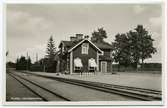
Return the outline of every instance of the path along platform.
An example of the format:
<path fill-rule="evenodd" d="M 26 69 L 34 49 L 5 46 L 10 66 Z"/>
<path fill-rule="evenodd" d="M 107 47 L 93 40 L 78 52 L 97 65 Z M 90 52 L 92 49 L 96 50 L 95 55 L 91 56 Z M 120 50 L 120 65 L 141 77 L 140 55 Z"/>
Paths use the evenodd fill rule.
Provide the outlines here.
<path fill-rule="evenodd" d="M 79 75 L 81 74 L 65 75 L 61 75 L 63 74 L 58 75 L 55 73 L 38 72 L 31 72 L 29 73 L 34 73 L 47 76 L 58 77 L 74 79 L 90 81 L 95 82 L 99 82 L 103 83 L 119 85 L 126 86 L 142 88 L 155 90 L 162 91 L 162 82 L 161 80 L 162 78 L 161 74 L 144 73 L 143 72 L 141 73 L 125 72 L 121 72 L 114 74 L 87 74 Z"/>

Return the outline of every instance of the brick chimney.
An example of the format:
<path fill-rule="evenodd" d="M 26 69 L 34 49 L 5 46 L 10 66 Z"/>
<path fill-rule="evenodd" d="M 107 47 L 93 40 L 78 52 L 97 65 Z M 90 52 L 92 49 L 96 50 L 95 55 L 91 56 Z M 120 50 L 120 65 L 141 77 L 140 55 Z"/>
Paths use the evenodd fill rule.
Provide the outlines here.
<path fill-rule="evenodd" d="M 70 39 L 70 41 L 76 41 L 77 39 L 77 37 L 71 36 Z"/>
<path fill-rule="evenodd" d="M 78 40 L 84 39 L 83 38 L 83 34 L 76 34 L 77 41 Z"/>
<path fill-rule="evenodd" d="M 85 39 L 89 39 L 89 36 L 87 35 L 84 36 Z"/>

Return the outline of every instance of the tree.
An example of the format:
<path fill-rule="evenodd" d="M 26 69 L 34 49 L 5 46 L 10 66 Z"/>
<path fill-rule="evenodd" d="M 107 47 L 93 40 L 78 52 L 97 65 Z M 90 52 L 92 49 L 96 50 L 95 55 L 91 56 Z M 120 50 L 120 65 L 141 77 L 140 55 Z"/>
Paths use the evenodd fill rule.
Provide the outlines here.
<path fill-rule="evenodd" d="M 6 66 L 9 68 L 16 68 L 16 64 L 14 62 L 10 61 L 6 63 Z"/>
<path fill-rule="evenodd" d="M 140 65 L 140 60 L 141 62 L 141 67 L 143 67 L 144 60 L 148 58 L 151 58 L 153 53 L 154 54 L 157 51 L 156 48 L 153 47 L 153 41 L 154 41 L 151 37 L 151 36 L 145 28 L 143 28 L 143 25 L 137 25 L 137 27 L 133 30 L 135 31 L 130 30 L 127 34 L 118 34 L 114 37 L 116 38 L 112 45 L 113 45 L 114 49 L 113 54 L 115 62 L 117 62 L 121 65 L 124 65 L 125 67 L 131 64 L 133 64 L 133 65 L 136 69 L 139 63 Z"/>
<path fill-rule="evenodd" d="M 91 41 L 96 42 L 103 42 L 106 37 L 107 39 L 107 34 L 105 30 L 102 28 L 98 28 L 98 31 L 94 31 L 92 34 Z"/>
<path fill-rule="evenodd" d="M 30 55 L 27 60 L 27 70 L 30 70 L 31 66 L 32 65 Z"/>
<path fill-rule="evenodd" d="M 16 63 L 16 70 L 30 70 L 31 66 L 32 65 L 30 55 L 26 60 L 26 57 L 24 56 L 19 57 L 21 58 L 17 58 Z"/>
<path fill-rule="evenodd" d="M 120 67 L 119 65 L 122 65 L 126 67 L 129 65 L 130 65 L 131 61 L 129 48 L 131 47 L 129 47 L 130 43 L 129 45 L 129 40 L 126 34 L 117 34 L 115 37 L 115 42 L 112 43 L 113 49 L 113 54 L 114 60 L 116 63 L 120 63 L 118 64 L 118 71 L 120 70 L 119 67 Z"/>
<path fill-rule="evenodd" d="M 141 67 L 143 64 L 145 59 L 150 58 L 153 56 L 151 55 L 158 51 L 155 49 L 157 48 L 153 47 L 153 41 L 154 41 L 151 37 L 151 36 L 145 28 L 143 28 L 143 25 L 137 25 L 137 26 L 134 30 L 136 31 L 131 32 L 133 31 L 129 31 L 128 35 L 128 39 L 129 37 L 131 44 L 130 42 L 131 46 L 130 44 L 131 48 L 131 55 L 134 61 L 133 61 L 137 68 L 138 63 L 139 65 L 140 63 L 140 59 L 141 61 L 141 65 L 142 63 Z"/>
<path fill-rule="evenodd" d="M 55 68 L 54 64 L 55 60 L 54 61 L 55 57 L 56 49 L 52 35 L 49 39 L 47 46 L 46 54 L 47 52 L 46 58 L 48 59 L 47 62 L 47 71 L 50 72 L 54 72 L 55 70 L 54 66 Z"/>
<path fill-rule="evenodd" d="M 141 45 L 140 43 L 139 45 L 139 39 L 136 32 L 135 31 L 131 31 L 131 29 L 127 34 L 127 36 L 129 40 L 129 46 L 130 50 L 129 48 L 131 58 L 131 62 L 133 67 L 137 68 L 138 63 L 140 59 L 140 52 L 138 50 L 140 49 Z"/>
<path fill-rule="evenodd" d="M 19 66 L 19 58 L 17 58 L 16 61 L 16 70 L 18 70 Z"/>
<path fill-rule="evenodd" d="M 46 71 L 46 67 L 48 59 L 46 58 L 41 58 L 39 61 L 40 66 L 42 66 L 42 71 L 45 72 Z"/>
<path fill-rule="evenodd" d="M 47 49 L 46 53 L 47 53 L 46 57 L 51 60 L 53 60 L 55 56 L 56 50 L 56 49 L 52 35 L 49 39 L 47 46 Z"/>
<path fill-rule="evenodd" d="M 23 56 L 21 56 L 21 57 L 17 59 L 16 64 L 16 70 L 26 70 L 27 68 L 27 61 L 25 57 Z"/>

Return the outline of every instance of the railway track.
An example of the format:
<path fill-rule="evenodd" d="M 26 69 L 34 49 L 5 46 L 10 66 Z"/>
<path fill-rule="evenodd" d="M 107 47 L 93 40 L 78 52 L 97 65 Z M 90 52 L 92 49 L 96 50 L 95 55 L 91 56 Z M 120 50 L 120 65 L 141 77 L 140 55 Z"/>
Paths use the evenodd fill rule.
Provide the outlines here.
<path fill-rule="evenodd" d="M 26 74 L 31 74 L 36 76 L 41 77 L 47 78 L 55 80 L 66 83 L 72 84 L 74 85 L 81 86 L 93 89 L 98 90 L 105 92 L 112 93 L 125 96 L 129 97 L 134 98 L 145 101 L 160 101 L 161 99 L 161 92 L 159 91 L 147 89 L 138 88 L 125 86 L 114 85 L 110 84 L 95 82 L 86 81 L 73 79 L 70 79 L 58 77 L 46 76 L 33 73 L 31 73 L 23 72 Z M 30 81 L 28 82 L 35 83 L 31 81 Z M 23 79 L 28 80 L 26 79 L 22 77 Z M 20 75 L 17 76 L 21 77 Z M 51 92 L 53 91 L 48 90 Z M 43 89 L 48 89 L 46 88 L 45 88 Z M 68 99 L 67 99 L 68 101 L 70 100 Z"/>
<path fill-rule="evenodd" d="M 27 88 L 42 99 L 44 101 L 69 101 L 71 100 L 58 94 L 48 89 L 43 87 L 38 84 L 23 77 L 22 77 L 19 75 L 11 73 L 7 73 L 11 76 Z"/>
<path fill-rule="evenodd" d="M 72 84 L 85 87 L 93 89 L 98 90 L 105 92 L 117 94 L 125 96 L 134 98 L 139 99 L 145 101 L 161 101 L 161 95 L 162 97 L 161 91 L 159 91 L 147 89 L 132 87 L 116 85 L 103 83 L 87 81 L 72 79 L 63 78 L 59 77 L 46 76 L 33 73 L 27 73 L 26 71 L 26 74 L 32 74 L 36 76 L 43 77 L 59 81 Z"/>

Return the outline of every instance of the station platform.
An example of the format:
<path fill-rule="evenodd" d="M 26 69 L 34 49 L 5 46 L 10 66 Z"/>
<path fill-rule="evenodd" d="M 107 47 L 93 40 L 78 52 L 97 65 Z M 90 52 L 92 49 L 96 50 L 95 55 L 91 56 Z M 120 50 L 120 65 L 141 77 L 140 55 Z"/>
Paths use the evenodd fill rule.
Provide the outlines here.
<path fill-rule="evenodd" d="M 83 74 L 77 74 L 67 75 L 61 74 L 57 75 L 56 73 L 37 72 L 28 72 L 30 73 L 42 75 L 46 76 L 55 77 L 61 77 L 63 78 L 74 79 L 87 81 L 98 82 L 110 84 L 126 86 L 133 87 L 149 89 L 155 90 L 162 91 L 162 75 L 160 74 L 144 73 L 140 73 L 134 72 L 136 73 L 130 72 L 118 72 L 115 74 Z"/>

